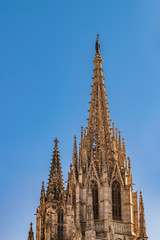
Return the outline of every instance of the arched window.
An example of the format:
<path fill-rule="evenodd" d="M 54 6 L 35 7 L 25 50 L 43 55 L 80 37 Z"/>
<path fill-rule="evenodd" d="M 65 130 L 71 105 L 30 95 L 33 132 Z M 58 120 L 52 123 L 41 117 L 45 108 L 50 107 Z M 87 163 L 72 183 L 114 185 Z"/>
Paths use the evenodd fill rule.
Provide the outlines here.
<path fill-rule="evenodd" d="M 63 240 L 63 209 L 58 209 L 58 229 L 57 236 L 57 240 Z"/>
<path fill-rule="evenodd" d="M 119 182 L 115 180 L 112 184 L 112 212 L 113 220 L 121 220 L 121 190 Z"/>
<path fill-rule="evenodd" d="M 98 219 L 99 217 L 99 212 L 98 197 L 98 186 L 96 182 L 94 181 L 91 182 L 92 193 L 93 205 L 93 209 L 94 219 Z"/>

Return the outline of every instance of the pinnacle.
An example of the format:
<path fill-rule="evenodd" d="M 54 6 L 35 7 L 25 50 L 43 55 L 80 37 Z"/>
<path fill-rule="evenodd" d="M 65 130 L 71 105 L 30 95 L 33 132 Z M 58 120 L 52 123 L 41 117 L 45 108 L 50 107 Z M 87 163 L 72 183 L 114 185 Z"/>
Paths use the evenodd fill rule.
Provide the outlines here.
<path fill-rule="evenodd" d="M 30 232 L 34 231 L 32 229 L 32 227 L 33 223 L 31 221 L 30 226 Z"/>
<path fill-rule="evenodd" d="M 34 236 L 32 226 L 33 225 L 31 221 L 30 225 L 30 229 L 28 233 L 28 240 L 34 240 Z"/>
<path fill-rule="evenodd" d="M 72 164 L 76 171 L 77 171 L 77 163 L 78 159 L 77 152 L 77 145 L 76 136 L 74 136 L 74 142 L 73 151 Z"/>
<path fill-rule="evenodd" d="M 139 236 L 140 238 L 143 237 L 147 238 L 146 231 L 145 221 L 144 208 L 142 193 L 142 191 L 140 191 L 139 204 L 139 229 L 140 227 Z"/>
<path fill-rule="evenodd" d="M 60 158 L 58 147 L 58 140 L 57 138 L 53 141 L 55 142 L 55 146 L 54 148 L 52 161 L 50 171 L 48 182 L 47 193 L 47 200 L 50 199 L 56 199 L 56 200 L 60 199 L 61 195 L 61 191 L 62 193 L 64 189 L 63 184 L 62 174 Z"/>

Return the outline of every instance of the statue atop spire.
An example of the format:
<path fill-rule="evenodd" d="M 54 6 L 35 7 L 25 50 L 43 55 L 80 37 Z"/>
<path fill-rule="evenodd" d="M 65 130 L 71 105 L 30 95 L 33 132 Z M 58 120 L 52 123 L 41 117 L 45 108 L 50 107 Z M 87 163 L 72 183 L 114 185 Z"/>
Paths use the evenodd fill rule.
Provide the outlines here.
<path fill-rule="evenodd" d="M 100 49 L 99 38 L 100 36 L 98 32 L 97 35 L 96 42 L 95 46 L 96 54 L 100 54 Z"/>

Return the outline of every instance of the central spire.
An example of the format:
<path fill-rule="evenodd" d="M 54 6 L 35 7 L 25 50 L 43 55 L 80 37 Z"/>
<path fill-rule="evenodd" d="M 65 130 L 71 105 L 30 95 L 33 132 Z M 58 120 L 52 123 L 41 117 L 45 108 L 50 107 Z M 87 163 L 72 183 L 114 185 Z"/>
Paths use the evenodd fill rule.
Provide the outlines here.
<path fill-rule="evenodd" d="M 100 46 L 99 41 L 97 36 L 96 42 L 95 49 L 96 47 L 96 52 L 95 57 L 93 62 L 94 62 L 95 67 L 93 71 L 94 71 L 93 83 L 92 88 L 90 107 L 87 132 L 88 140 L 90 144 L 91 149 L 93 149 L 93 153 L 97 152 L 102 148 L 106 150 L 106 151 L 111 150 L 112 139 L 111 132 L 109 113 L 108 109 L 108 105 L 106 97 L 107 95 L 105 89 L 104 79 L 102 65 L 103 61 L 101 57 L 100 50 Z"/>

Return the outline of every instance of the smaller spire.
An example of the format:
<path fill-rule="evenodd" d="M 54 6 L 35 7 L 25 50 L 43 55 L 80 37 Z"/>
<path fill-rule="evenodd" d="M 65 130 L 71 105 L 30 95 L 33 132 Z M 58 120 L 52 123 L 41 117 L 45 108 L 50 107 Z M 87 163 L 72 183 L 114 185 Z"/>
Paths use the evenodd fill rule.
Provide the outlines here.
<path fill-rule="evenodd" d="M 74 136 L 74 144 L 73 151 L 72 164 L 76 171 L 77 171 L 77 163 L 78 159 L 77 154 L 77 145 L 76 136 Z"/>
<path fill-rule="evenodd" d="M 118 129 L 116 127 L 116 147 L 118 151 Z"/>
<path fill-rule="evenodd" d="M 126 152 L 125 143 L 124 136 L 122 139 L 122 149 L 123 155 L 124 161 L 123 159 L 124 168 L 128 167 L 127 166 Z"/>
<path fill-rule="evenodd" d="M 146 233 L 145 218 L 144 211 L 144 207 L 142 195 L 142 192 L 140 191 L 139 206 L 139 235 L 138 239 L 141 240 L 149 239 L 148 238 Z"/>
<path fill-rule="evenodd" d="M 119 130 L 118 134 L 119 132 L 119 143 L 118 141 L 119 146 L 119 150 L 121 150 L 121 131 Z"/>
<path fill-rule="evenodd" d="M 79 171 L 80 169 L 82 166 L 81 167 L 82 161 L 82 150 L 81 152 L 82 148 L 82 140 L 81 143 L 79 145 Z"/>
<path fill-rule="evenodd" d="M 30 229 L 28 235 L 28 240 L 34 240 L 34 235 L 33 231 L 32 226 L 33 225 L 31 221 L 30 225 Z"/>
<path fill-rule="evenodd" d="M 64 190 L 63 183 L 62 175 L 61 164 L 59 152 L 58 145 L 58 141 L 57 137 L 54 141 L 55 143 L 54 152 L 53 150 L 53 155 L 50 172 L 48 181 L 47 194 L 47 200 L 49 200 L 49 201 L 54 199 L 56 200 L 60 200 L 64 197 L 63 194 Z"/>
<path fill-rule="evenodd" d="M 126 152 L 125 145 L 124 136 L 122 139 L 122 147 L 123 153 L 126 157 Z"/>
<path fill-rule="evenodd" d="M 41 193 L 40 202 L 42 205 L 45 201 L 45 192 L 44 185 L 44 181 L 42 181 Z"/>

